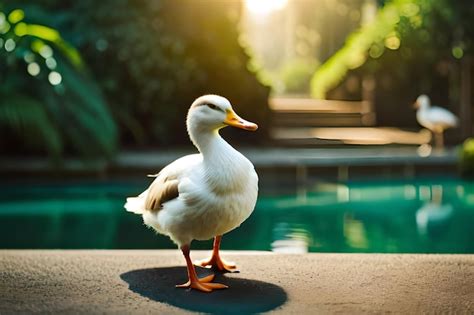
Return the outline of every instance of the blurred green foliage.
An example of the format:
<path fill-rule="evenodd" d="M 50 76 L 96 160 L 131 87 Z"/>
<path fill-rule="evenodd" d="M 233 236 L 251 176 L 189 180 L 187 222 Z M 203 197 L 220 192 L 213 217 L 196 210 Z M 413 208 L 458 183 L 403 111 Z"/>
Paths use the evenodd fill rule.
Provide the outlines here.
<path fill-rule="evenodd" d="M 77 50 L 64 40 L 56 29 L 43 25 L 35 24 L 35 14 L 27 14 L 21 9 L 8 9 L 0 11 L 0 126 L 1 133 L 0 146 L 2 151 L 28 150 L 45 151 L 55 158 L 59 157 L 65 152 L 77 153 L 85 157 L 110 156 L 116 151 L 116 127 L 101 93 L 97 86 L 88 73 Z"/>
<path fill-rule="evenodd" d="M 474 176 L 474 138 L 470 138 L 466 140 L 465 140 L 461 148 L 460 157 L 460 162 L 461 172 L 466 175 L 473 176 Z"/>
<path fill-rule="evenodd" d="M 238 43 L 238 24 L 241 7 L 238 2 L 213 0 L 203 3 L 190 0 L 156 1 L 102 1 L 99 5 L 96 1 L 86 0 L 74 5 L 75 14 L 83 18 L 71 20 L 75 37 L 82 37 L 79 47 L 93 68 L 110 102 L 117 120 L 122 127 L 122 138 L 127 144 L 138 143 L 152 146 L 184 143 L 188 143 L 184 120 L 187 110 L 194 99 L 203 94 L 211 93 L 220 94 L 230 99 L 239 114 L 257 122 L 264 132 L 268 112 L 267 101 L 269 90 L 258 82 L 254 73 L 247 70 L 249 57 Z M 258 136 L 252 135 L 246 141 L 258 141 Z M 239 132 L 240 137 L 249 136 L 245 133 Z"/>
<path fill-rule="evenodd" d="M 354 32 L 346 41 L 345 45 L 316 71 L 312 80 L 312 95 L 319 98 L 325 97 L 330 90 L 338 86 L 349 71 L 356 69 L 363 74 L 377 74 L 381 72 L 395 72 L 392 81 L 410 81 L 420 83 L 416 87 L 425 91 L 432 89 L 435 81 L 430 79 L 433 75 L 433 66 L 437 66 L 439 61 L 460 59 L 465 55 L 472 52 L 474 36 L 474 25 L 471 20 L 474 13 L 474 7 L 471 0 L 450 1 L 446 0 L 393 0 L 379 2 L 382 7 L 373 20 Z M 392 85 L 392 92 L 398 88 Z M 414 75 L 414 71 L 419 72 L 418 76 Z"/>
<path fill-rule="evenodd" d="M 295 93 L 300 94 L 308 94 L 310 86 L 309 82 L 312 76 L 318 65 L 317 61 L 315 59 L 303 58 L 296 58 L 288 61 L 283 65 L 279 72 L 278 78 L 282 81 L 284 89 L 283 92 L 291 94 Z"/>
<path fill-rule="evenodd" d="M 261 128 L 259 135 L 250 137 L 244 132 L 238 133 L 238 139 L 246 141 L 260 141 L 264 139 L 268 108 L 267 103 L 269 88 L 260 84 L 254 73 L 248 70 L 249 57 L 238 43 L 238 25 L 241 3 L 235 1 L 227 2 L 216 0 L 206 1 L 206 5 L 192 0 L 154 1 L 105 0 L 100 2 L 89 0 L 80 1 L 58 0 L 20 0 L 4 2 L 6 7 L 21 8 L 34 24 L 48 25 L 64 38 L 63 47 L 56 44 L 54 48 L 62 76 L 61 87 L 69 82 L 79 96 L 84 96 L 88 102 L 98 104 L 98 99 L 93 96 L 104 94 L 103 115 L 107 114 L 112 123 L 99 122 L 97 116 L 89 121 L 97 130 L 90 134 L 83 134 L 82 139 L 70 139 L 75 146 L 82 142 L 90 143 L 100 137 L 108 138 L 114 143 L 114 137 L 101 129 L 117 124 L 119 143 L 124 146 L 156 147 L 189 143 L 185 127 L 185 115 L 192 101 L 198 96 L 208 93 L 220 94 L 229 98 L 240 115 L 258 123 Z M 67 53 L 70 47 L 74 47 L 90 71 L 79 71 L 79 67 Z M 57 94 L 47 99 L 52 104 L 58 104 L 62 102 L 56 87 L 48 86 Z M 80 105 L 76 105 L 77 111 L 94 113 Z M 33 79 L 23 74 L 17 81 L 24 82 Z M 65 116 L 52 107 L 50 115 Z M 94 94 L 86 91 L 86 87 L 95 90 Z M 44 99 L 34 98 L 43 105 Z M 62 136 L 64 129 L 56 131 Z"/>
<path fill-rule="evenodd" d="M 344 46 L 326 61 L 315 73 L 311 82 L 312 96 L 316 98 L 324 98 L 329 90 L 333 88 L 343 80 L 349 70 L 357 68 L 366 62 L 368 55 L 375 57 L 380 57 L 384 49 L 384 43 L 390 38 L 398 39 L 395 28 L 403 14 L 410 18 L 417 13 L 419 9 L 415 9 L 413 1 L 407 0 L 396 0 L 385 5 L 377 14 L 374 20 L 364 25 L 348 37 Z"/>

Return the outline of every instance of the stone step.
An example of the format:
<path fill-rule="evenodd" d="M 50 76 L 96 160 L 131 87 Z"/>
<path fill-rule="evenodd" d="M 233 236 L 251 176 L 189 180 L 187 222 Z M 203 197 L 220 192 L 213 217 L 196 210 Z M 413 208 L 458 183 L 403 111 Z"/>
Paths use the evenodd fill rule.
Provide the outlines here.
<path fill-rule="evenodd" d="M 418 131 L 403 130 L 398 128 L 388 127 L 342 127 L 326 128 L 322 127 L 318 128 L 290 128 L 276 127 L 271 130 L 270 135 L 272 139 L 278 143 L 288 145 L 334 144 L 338 145 L 345 144 L 372 145 L 386 145 L 390 144 L 413 145 L 421 145 L 430 143 L 431 139 L 431 133 L 425 129 Z"/>
<path fill-rule="evenodd" d="M 306 98 L 285 98 L 270 98 L 269 103 L 270 109 L 275 112 L 288 112 L 295 113 L 293 112 L 312 113 L 363 113 L 367 112 L 370 107 L 368 101 L 350 101 L 328 100 L 322 100 Z"/>
<path fill-rule="evenodd" d="M 280 127 L 319 127 L 323 126 L 327 127 L 334 126 L 332 127 L 343 126 L 364 126 L 363 117 L 361 113 L 307 113 L 298 112 L 300 113 L 273 113 L 272 118 L 272 125 Z"/>
<path fill-rule="evenodd" d="M 322 100 L 306 98 L 270 98 L 269 105 L 272 112 L 272 125 L 276 127 L 353 127 L 372 126 L 375 122 L 375 115 L 370 109 L 370 103 L 366 101 L 350 101 L 328 100 Z"/>

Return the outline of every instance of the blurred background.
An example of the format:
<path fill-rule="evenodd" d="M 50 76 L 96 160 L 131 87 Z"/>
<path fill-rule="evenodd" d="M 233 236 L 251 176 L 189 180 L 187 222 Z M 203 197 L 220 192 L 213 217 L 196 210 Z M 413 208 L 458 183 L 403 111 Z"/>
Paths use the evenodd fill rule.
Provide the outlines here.
<path fill-rule="evenodd" d="M 110 0 L 99 1 L 39 0 L 0 0 L 0 248 L 176 248 L 169 239 L 145 228 L 140 218 L 122 209 L 125 198 L 142 192 L 151 181 L 147 177 L 178 157 L 195 151 L 186 134 L 185 115 L 194 98 L 209 92 L 227 97 L 241 116 L 259 124 L 256 134 L 225 128 L 222 135 L 253 162 L 260 177 L 260 194 L 254 214 L 239 228 L 225 236 L 223 249 L 268 250 L 294 253 L 329 252 L 474 253 L 474 235 L 470 230 L 474 223 L 474 113 L 473 109 L 474 37 L 474 7 L 470 0 Z M 418 96 L 427 94 L 433 104 L 446 110 L 419 107 Z M 194 248 L 211 248 L 211 242 L 195 242 Z M 442 123 L 455 114 L 454 124 Z"/>

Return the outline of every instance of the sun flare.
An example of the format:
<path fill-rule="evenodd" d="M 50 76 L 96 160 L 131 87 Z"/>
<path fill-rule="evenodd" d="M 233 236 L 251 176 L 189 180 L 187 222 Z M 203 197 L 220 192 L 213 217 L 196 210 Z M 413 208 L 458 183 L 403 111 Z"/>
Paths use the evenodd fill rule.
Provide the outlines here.
<path fill-rule="evenodd" d="M 264 15 L 283 9 L 287 4 L 288 0 L 245 0 L 245 5 L 248 11 L 252 13 L 260 15 Z"/>

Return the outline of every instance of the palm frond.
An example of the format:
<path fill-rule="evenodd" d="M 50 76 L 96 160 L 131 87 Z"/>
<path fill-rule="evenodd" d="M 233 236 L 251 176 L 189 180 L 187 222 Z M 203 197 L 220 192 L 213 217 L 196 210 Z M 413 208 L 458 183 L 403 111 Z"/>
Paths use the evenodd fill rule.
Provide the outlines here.
<path fill-rule="evenodd" d="M 117 134 L 116 125 L 103 96 L 95 81 L 90 77 L 78 51 L 61 37 L 60 31 L 48 26 L 29 23 L 22 9 L 15 9 L 8 14 L 8 21 L 3 21 L 10 26 L 0 37 L 4 42 L 13 40 L 12 48 L 0 52 L 0 68 L 6 75 L 8 86 L 2 86 L 0 93 L 5 101 L 1 104 L 2 116 L 0 123 L 14 129 L 22 141 L 20 146 L 26 148 L 45 146 L 48 152 L 57 155 L 63 151 L 78 153 L 85 157 L 111 157 L 115 152 L 117 144 Z M 30 138 L 33 129 L 41 138 L 34 135 Z M 14 19 L 9 17 L 15 14 L 19 16 Z"/>
<path fill-rule="evenodd" d="M 8 128 L 18 135 L 22 139 L 32 145 L 38 144 L 38 146 L 45 147 L 49 154 L 56 157 L 60 155 L 62 150 L 62 142 L 59 130 L 50 119 L 46 111 L 40 102 L 30 97 L 15 94 L 11 94 L 6 97 L 2 97 L 0 105 L 0 126 Z"/>

